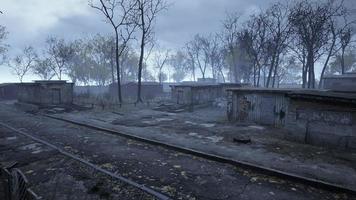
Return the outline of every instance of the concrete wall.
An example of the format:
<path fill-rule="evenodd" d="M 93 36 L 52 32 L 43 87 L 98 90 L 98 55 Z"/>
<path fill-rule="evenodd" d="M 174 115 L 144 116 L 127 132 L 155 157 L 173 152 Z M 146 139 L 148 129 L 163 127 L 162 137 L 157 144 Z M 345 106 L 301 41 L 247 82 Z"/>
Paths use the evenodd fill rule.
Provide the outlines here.
<path fill-rule="evenodd" d="M 340 105 L 331 103 L 306 101 L 306 100 L 291 99 L 289 106 L 285 127 L 288 131 L 287 139 L 295 140 L 296 141 L 314 145 L 345 149 L 351 149 L 356 151 L 356 110 L 350 106 Z"/>
<path fill-rule="evenodd" d="M 22 83 L 18 85 L 18 93 L 17 98 L 19 102 L 29 103 L 41 105 L 45 106 L 49 105 L 53 105 L 72 104 L 73 100 L 73 83 L 68 83 L 56 81 L 50 82 L 52 81 L 44 82 L 26 83 Z"/>
<path fill-rule="evenodd" d="M 325 77 L 322 82 L 324 90 L 325 89 L 327 89 L 335 91 L 352 92 L 356 92 L 356 74 L 352 74 L 354 75 L 342 75 Z"/>
<path fill-rule="evenodd" d="M 8 83 L 4 84 L 0 84 L 0 99 L 9 100 L 15 100 L 17 97 L 18 87 L 16 83 Z"/>

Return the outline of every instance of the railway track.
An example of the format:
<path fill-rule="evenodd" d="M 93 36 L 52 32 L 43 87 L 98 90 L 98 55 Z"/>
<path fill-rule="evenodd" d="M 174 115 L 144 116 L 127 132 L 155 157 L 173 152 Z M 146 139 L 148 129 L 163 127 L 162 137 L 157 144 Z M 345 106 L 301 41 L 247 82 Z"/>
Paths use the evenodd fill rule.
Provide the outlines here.
<path fill-rule="evenodd" d="M 150 195 L 156 199 L 163 200 L 168 200 L 172 199 L 164 194 L 163 194 L 143 185 L 121 176 L 92 163 L 85 160 L 71 153 L 44 140 L 30 134 L 21 130 L 15 128 L 7 124 L 0 122 L 0 126 L 4 127 L 12 131 L 31 139 L 32 140 L 42 144 L 51 148 L 57 151 L 61 154 L 72 159 L 77 161 L 84 165 L 85 165 L 99 172 L 125 183 L 138 189 Z"/>
<path fill-rule="evenodd" d="M 356 191 L 350 188 L 335 184 L 330 183 L 316 179 L 300 176 L 299 175 L 257 165 L 224 157 L 203 152 L 188 148 L 166 143 L 160 141 L 142 137 L 119 131 L 95 125 L 87 124 L 80 122 L 50 115 L 41 115 L 53 119 L 84 127 L 95 130 L 100 131 L 115 135 L 121 136 L 126 138 L 153 145 L 159 146 L 175 151 L 199 157 L 216 162 L 233 165 L 234 166 L 254 171 L 271 176 L 273 176 L 290 181 L 295 182 L 329 191 L 347 193 L 347 194 L 356 195 Z"/>
<path fill-rule="evenodd" d="M 208 154 L 162 143 L 158 141 L 149 140 L 124 133 L 120 133 L 100 127 L 55 119 L 51 116 L 24 114 L 13 112 L 8 108 L 9 112 L 0 113 L 0 126 L 4 124 L 15 130 L 19 134 L 23 135 L 31 139 L 40 139 L 35 141 L 52 148 L 53 146 L 77 158 L 78 165 L 84 161 L 92 165 L 84 164 L 99 173 L 125 183 L 122 179 L 135 183 L 135 191 L 149 191 L 153 191 L 156 195 L 148 195 L 158 199 L 202 199 L 206 200 L 227 199 L 262 199 L 266 200 L 285 199 L 349 199 L 354 196 L 347 191 L 335 188 L 321 187 L 286 177 L 277 175 L 273 172 L 267 171 L 236 163 L 226 158 Z M 104 172 L 96 169 L 96 167 L 101 168 Z M 113 190 L 113 196 L 118 194 Z M 109 188 L 115 188 L 112 184 Z"/>

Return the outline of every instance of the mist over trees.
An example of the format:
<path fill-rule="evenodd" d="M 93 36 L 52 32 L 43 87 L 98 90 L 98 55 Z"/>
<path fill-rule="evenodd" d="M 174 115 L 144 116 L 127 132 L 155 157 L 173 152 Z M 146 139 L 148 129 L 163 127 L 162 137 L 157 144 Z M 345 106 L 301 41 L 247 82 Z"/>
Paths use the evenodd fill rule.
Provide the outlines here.
<path fill-rule="evenodd" d="M 277 87 L 282 83 L 302 84 L 303 88 L 314 88 L 318 86 L 315 67 L 316 63 L 322 66 L 320 80 L 322 79 L 326 71 L 330 72 L 330 60 L 335 64 L 337 59 L 340 70 L 333 70 L 342 74 L 353 68 L 345 65 L 345 48 L 349 51 L 353 42 L 354 33 L 352 29 L 354 22 L 349 20 L 349 11 L 341 1 L 312 1 L 302 0 L 290 4 L 286 3 L 277 3 L 252 15 L 243 22 L 240 15 L 235 13 L 228 13 L 222 23 L 222 28 L 216 39 L 210 35 L 197 34 L 191 41 L 186 44 L 185 53 L 195 80 L 197 69 L 201 78 L 211 77 L 221 82 L 226 79 L 232 82 L 238 82 L 249 83 L 256 87 Z"/>
<path fill-rule="evenodd" d="M 6 37 L 7 39 L 8 32 L 6 31 L 6 27 L 1 25 L 0 26 L 0 64 L 2 64 L 6 61 L 7 57 L 7 50 L 9 46 L 5 43 Z"/>

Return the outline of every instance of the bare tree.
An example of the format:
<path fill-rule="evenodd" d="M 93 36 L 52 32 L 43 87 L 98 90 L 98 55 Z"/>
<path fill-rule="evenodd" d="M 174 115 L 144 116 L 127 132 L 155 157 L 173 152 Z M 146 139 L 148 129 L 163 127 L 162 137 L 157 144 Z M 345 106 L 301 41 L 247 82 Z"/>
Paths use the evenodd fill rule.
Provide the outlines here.
<path fill-rule="evenodd" d="M 349 25 L 341 30 L 339 35 L 340 39 L 341 49 L 341 70 L 342 74 L 345 74 L 345 51 L 347 47 L 348 47 L 351 42 L 352 34 L 353 34 L 352 29 Z"/>
<path fill-rule="evenodd" d="M 186 58 L 187 64 L 187 68 L 190 72 L 191 70 L 192 80 L 195 81 L 196 81 L 196 68 L 194 52 L 193 45 L 192 47 L 191 43 L 187 43 L 185 46 L 185 49 L 184 49 L 187 55 Z"/>
<path fill-rule="evenodd" d="M 171 66 L 173 70 L 173 74 L 172 77 L 175 82 L 181 82 L 185 77 L 189 68 L 187 66 L 187 60 L 185 54 L 181 51 L 177 51 L 176 53 L 171 55 L 169 61 Z"/>
<path fill-rule="evenodd" d="M 201 73 L 203 79 L 205 79 L 206 78 L 207 68 L 209 66 L 210 58 L 210 44 L 209 39 L 206 38 L 198 34 L 194 36 L 194 37 L 191 41 L 186 44 L 187 49 L 188 53 L 186 53 L 192 57 L 190 57 L 193 67 L 197 66 Z"/>
<path fill-rule="evenodd" d="M 141 96 L 141 85 L 142 73 L 145 55 L 145 48 L 147 44 L 151 41 L 153 41 L 153 31 L 155 19 L 156 19 L 159 13 L 167 7 L 166 1 L 164 0 L 135 0 L 136 4 L 136 8 L 138 20 L 137 20 L 136 24 L 139 28 L 141 32 L 140 45 L 140 56 L 138 66 L 138 85 L 137 102 L 143 102 Z"/>
<path fill-rule="evenodd" d="M 93 3 L 93 1 L 90 2 L 90 6 L 100 11 L 106 18 L 108 22 L 114 30 L 115 34 L 115 57 L 117 76 L 118 90 L 118 94 L 119 102 L 122 103 L 121 85 L 120 68 L 120 58 L 125 50 L 129 41 L 132 39 L 132 36 L 136 28 L 136 23 L 134 23 L 136 17 L 135 10 L 137 6 L 137 2 L 133 0 L 99 0 L 98 4 Z M 121 46 L 119 44 L 121 40 Z"/>
<path fill-rule="evenodd" d="M 52 64 L 51 59 L 47 58 L 37 58 L 37 59 L 34 66 L 32 68 L 33 75 L 34 74 L 38 76 L 43 80 L 51 80 L 55 75 L 52 69 L 51 68 Z"/>
<path fill-rule="evenodd" d="M 88 41 L 90 46 L 91 46 L 91 56 L 99 66 L 100 67 L 105 68 L 102 70 L 106 71 L 109 69 L 111 73 L 110 72 L 111 78 L 111 83 L 114 84 L 115 82 L 115 74 L 116 70 L 115 63 L 116 56 L 115 55 L 115 38 L 113 37 L 107 36 L 103 36 L 99 34 L 97 34 L 92 38 Z M 122 55 L 120 60 L 121 61 L 123 56 Z M 120 68 L 122 66 L 120 62 Z"/>
<path fill-rule="evenodd" d="M 226 55 L 230 56 L 231 60 L 230 65 L 230 70 L 229 68 L 230 74 L 230 81 L 233 82 L 238 82 L 238 75 L 237 64 L 238 60 L 236 51 L 238 50 L 236 47 L 238 43 L 239 38 L 238 37 L 238 33 L 240 28 L 240 24 L 239 20 L 240 16 L 236 13 L 228 13 L 223 23 L 222 39 L 226 50 Z"/>
<path fill-rule="evenodd" d="M 49 58 L 51 59 L 52 63 L 51 67 L 56 76 L 59 80 L 62 80 L 62 76 L 65 72 L 70 62 L 74 55 L 74 49 L 71 43 L 66 43 L 63 39 L 59 39 L 55 37 L 49 37 L 46 42 L 48 46 L 47 53 L 50 57 Z"/>
<path fill-rule="evenodd" d="M 169 58 L 169 50 L 167 50 L 163 52 L 161 51 L 157 51 L 154 57 L 154 62 L 155 66 L 158 70 L 158 79 L 160 84 L 162 84 L 163 80 L 163 76 L 166 75 L 163 73 L 163 69 L 165 65 L 166 65 Z"/>
<path fill-rule="evenodd" d="M 66 73 L 72 81 L 74 84 L 81 83 L 88 86 L 91 81 L 91 68 L 93 68 L 92 52 L 93 50 L 92 48 L 85 39 L 80 39 L 72 42 L 73 54 L 68 62 L 66 69 Z"/>
<path fill-rule="evenodd" d="M 265 13 L 259 13 L 261 14 L 251 16 L 250 20 L 246 22 L 246 26 L 241 30 L 238 35 L 239 36 L 238 41 L 239 45 L 245 50 L 253 66 L 253 82 L 255 87 L 259 87 L 261 79 L 261 73 L 267 65 L 269 57 L 268 43 L 267 32 L 267 24 L 266 20 Z M 263 86 L 266 87 L 266 81 L 263 81 Z M 265 79 L 265 75 L 263 78 Z"/>
<path fill-rule="evenodd" d="M 0 64 L 4 63 L 6 59 L 6 54 L 8 47 L 8 45 L 4 43 L 4 41 L 7 37 L 8 33 L 6 30 L 5 26 L 1 26 L 0 24 Z"/>
<path fill-rule="evenodd" d="M 325 45 L 326 58 L 324 64 L 320 77 L 319 84 L 319 88 L 323 87 L 322 86 L 322 81 L 329 63 L 330 59 L 334 56 L 340 51 L 341 51 L 341 61 L 340 59 L 341 73 L 345 73 L 345 66 L 344 57 L 346 48 L 348 47 L 351 42 L 352 32 L 352 30 L 351 25 L 355 22 L 353 21 L 349 22 L 347 21 L 348 15 L 349 14 L 347 9 L 346 8 L 342 8 L 343 11 L 338 14 L 339 15 L 332 16 L 329 22 L 330 23 L 329 28 L 329 38 L 328 45 Z M 340 27 L 338 23 L 340 20 L 340 18 L 344 19 L 344 25 Z"/>
<path fill-rule="evenodd" d="M 23 49 L 23 53 L 20 55 L 16 56 L 13 60 L 9 65 L 14 75 L 15 74 L 18 78 L 19 80 L 22 84 L 24 76 L 30 71 L 34 64 L 37 58 L 37 55 L 33 47 L 29 46 Z"/>
<path fill-rule="evenodd" d="M 315 88 L 315 71 L 314 66 L 315 62 L 319 59 L 324 52 L 323 51 L 326 44 L 327 46 L 329 39 L 330 21 L 332 17 L 341 15 L 343 11 L 343 1 L 339 2 L 331 0 L 324 2 L 312 2 L 305 0 L 297 3 L 290 9 L 289 20 L 291 24 L 295 37 L 303 49 L 302 53 L 305 53 L 306 62 L 305 66 L 305 70 L 303 70 L 303 73 L 307 73 L 307 77 L 303 80 L 308 82 L 307 87 L 310 88 Z"/>
<path fill-rule="evenodd" d="M 278 69 L 279 63 L 281 58 L 281 54 L 283 54 L 287 49 L 287 44 L 291 34 L 291 29 L 290 24 L 288 18 L 289 12 L 288 5 L 284 5 L 280 3 L 278 3 L 271 6 L 266 12 L 267 21 L 266 25 L 268 29 L 268 34 L 270 58 L 270 67 L 268 71 L 268 74 L 266 86 L 269 87 L 275 87 L 276 80 Z"/>

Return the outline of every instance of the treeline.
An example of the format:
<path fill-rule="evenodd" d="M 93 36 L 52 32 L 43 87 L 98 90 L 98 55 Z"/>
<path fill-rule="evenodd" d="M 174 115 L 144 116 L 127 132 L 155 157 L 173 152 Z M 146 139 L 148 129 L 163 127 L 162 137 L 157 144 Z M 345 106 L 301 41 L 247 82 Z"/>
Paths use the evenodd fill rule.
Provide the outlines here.
<path fill-rule="evenodd" d="M 185 45 L 184 51 L 180 52 L 185 56 L 186 69 L 192 76 L 194 80 L 197 72 L 204 78 L 208 75 L 221 81 L 229 80 L 231 82 L 247 82 L 257 87 L 278 87 L 279 83 L 302 83 L 304 88 L 315 88 L 318 84 L 315 80 L 321 80 L 326 73 L 333 73 L 337 72 L 344 73 L 355 70 L 355 56 L 352 39 L 354 34 L 352 27 L 354 21 L 349 21 L 350 13 L 343 1 L 336 1 L 332 0 L 320 1 L 301 0 L 291 4 L 281 3 L 274 4 L 264 10 L 260 10 L 243 21 L 240 15 L 233 13 L 228 14 L 222 24 L 222 30 L 218 33 L 207 36 L 197 35 Z M 315 69 L 316 62 L 323 67 L 320 77 L 316 75 Z"/>
<path fill-rule="evenodd" d="M 49 37 L 46 41 L 46 46 L 44 49 L 36 51 L 32 46 L 25 47 L 21 53 L 9 61 L 9 65 L 12 70 L 17 76 L 21 83 L 24 77 L 30 73 L 35 75 L 44 80 L 48 80 L 55 79 L 62 80 L 64 75 L 70 78 L 72 82 L 81 85 L 107 85 L 113 82 L 116 82 L 116 74 L 114 45 L 113 38 L 109 36 L 98 35 L 84 39 L 80 39 L 72 41 L 68 41 L 55 37 Z M 137 77 L 137 69 L 138 57 L 132 48 L 127 48 L 122 57 L 120 74 L 125 81 L 135 81 Z"/>

